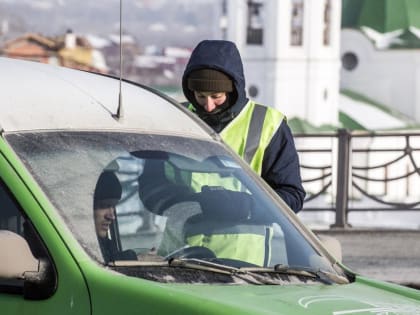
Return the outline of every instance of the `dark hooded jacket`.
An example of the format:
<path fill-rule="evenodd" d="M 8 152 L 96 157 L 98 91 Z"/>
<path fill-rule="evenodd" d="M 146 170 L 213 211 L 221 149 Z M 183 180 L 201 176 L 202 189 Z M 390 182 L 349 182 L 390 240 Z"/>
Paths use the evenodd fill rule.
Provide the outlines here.
<path fill-rule="evenodd" d="M 215 131 L 220 133 L 238 114 L 245 106 L 249 101 L 246 95 L 244 74 L 242 61 L 238 50 L 233 42 L 222 40 L 204 40 L 198 44 L 192 53 L 183 75 L 182 82 L 182 86 L 184 94 L 188 101 L 193 105 L 198 116 L 211 126 Z M 283 121 L 264 153 L 261 176 L 282 198 L 296 213 L 301 210 L 305 196 L 305 192 L 301 182 L 300 169 L 298 156 L 291 131 L 285 120 Z M 224 72 L 232 79 L 235 88 L 233 92 L 228 94 L 229 105 L 216 113 L 208 113 L 196 102 L 193 91 L 189 90 L 187 86 L 188 75 L 193 71 L 203 68 L 208 68 Z"/>

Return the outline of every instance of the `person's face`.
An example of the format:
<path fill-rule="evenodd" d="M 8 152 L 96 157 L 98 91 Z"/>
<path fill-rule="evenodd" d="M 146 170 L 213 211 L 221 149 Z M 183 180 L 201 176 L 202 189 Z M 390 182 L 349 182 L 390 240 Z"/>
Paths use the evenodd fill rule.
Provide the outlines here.
<path fill-rule="evenodd" d="M 227 96 L 225 92 L 208 92 L 194 91 L 194 95 L 196 100 L 198 104 L 204 108 L 207 112 L 211 112 L 217 108 L 215 107 L 222 105 L 226 100 Z"/>
<path fill-rule="evenodd" d="M 95 227 L 97 235 L 102 238 L 106 237 L 110 226 L 115 219 L 115 207 L 111 206 L 110 207 L 104 208 L 99 208 L 94 210 L 94 213 Z"/>

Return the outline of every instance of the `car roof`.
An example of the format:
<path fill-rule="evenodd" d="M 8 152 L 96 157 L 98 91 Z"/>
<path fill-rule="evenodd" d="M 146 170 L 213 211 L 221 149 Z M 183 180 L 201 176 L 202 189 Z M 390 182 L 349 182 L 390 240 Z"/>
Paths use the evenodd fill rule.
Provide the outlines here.
<path fill-rule="evenodd" d="M 112 116 L 117 112 L 118 105 L 120 80 L 107 76 L 62 67 L 27 61 L 5 58 L 0 58 L 0 112 L 0 126 L 3 132 L 10 132 L 40 130 L 137 130 L 141 132 L 163 134 L 181 135 L 202 138 L 211 138 L 209 129 L 179 106 L 174 105 L 171 101 L 153 90 L 133 83 L 122 81 L 121 85 L 122 97 L 122 116 L 119 120 Z"/>

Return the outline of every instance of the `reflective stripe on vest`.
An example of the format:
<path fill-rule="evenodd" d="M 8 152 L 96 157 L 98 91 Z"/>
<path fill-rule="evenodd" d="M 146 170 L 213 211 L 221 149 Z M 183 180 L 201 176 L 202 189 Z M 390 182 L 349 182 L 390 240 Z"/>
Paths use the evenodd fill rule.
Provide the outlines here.
<path fill-rule="evenodd" d="M 271 245 L 273 234 L 273 228 L 268 226 L 241 224 L 222 227 L 223 223 L 214 221 L 204 221 L 192 225 L 185 231 L 186 235 L 186 242 L 191 246 L 202 246 L 208 248 L 213 251 L 218 258 L 234 259 L 260 266 L 269 266 L 271 258 Z"/>
<path fill-rule="evenodd" d="M 272 138 L 282 122 L 284 118 L 283 114 L 275 109 L 257 104 L 250 100 L 245 107 L 235 119 L 225 127 L 225 128 L 220 134 L 223 140 L 246 161 L 257 174 L 261 175 L 262 165 L 265 150 L 268 146 Z"/>
<path fill-rule="evenodd" d="M 250 100 L 245 106 L 238 116 L 229 123 L 220 134 L 225 143 L 229 145 L 234 151 L 246 161 L 257 174 L 261 175 L 264 153 L 275 133 L 278 129 L 285 117 L 282 113 L 270 107 L 262 106 Z M 199 192 L 202 185 L 221 185 L 215 180 L 206 179 L 202 174 L 199 176 L 195 175 L 192 181 L 197 182 L 192 186 Z M 239 186 L 237 184 L 231 184 L 225 187 L 236 190 L 240 190 Z M 187 106 L 190 111 L 195 112 L 195 108 L 191 103 Z"/>

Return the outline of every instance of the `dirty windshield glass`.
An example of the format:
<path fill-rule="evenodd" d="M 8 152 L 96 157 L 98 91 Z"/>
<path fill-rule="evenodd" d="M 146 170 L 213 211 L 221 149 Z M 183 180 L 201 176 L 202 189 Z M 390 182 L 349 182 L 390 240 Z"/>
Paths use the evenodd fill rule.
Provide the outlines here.
<path fill-rule="evenodd" d="M 173 258 L 195 258 L 233 267 L 272 267 L 277 265 L 300 266 L 326 269 L 326 263 L 283 213 L 279 203 L 246 173 L 236 159 L 218 143 L 172 136 L 109 132 L 50 132 L 13 134 L 7 136 L 8 140 L 38 182 L 74 235 L 89 255 L 101 263 L 127 265 L 140 267 L 140 263 L 168 261 Z"/>

